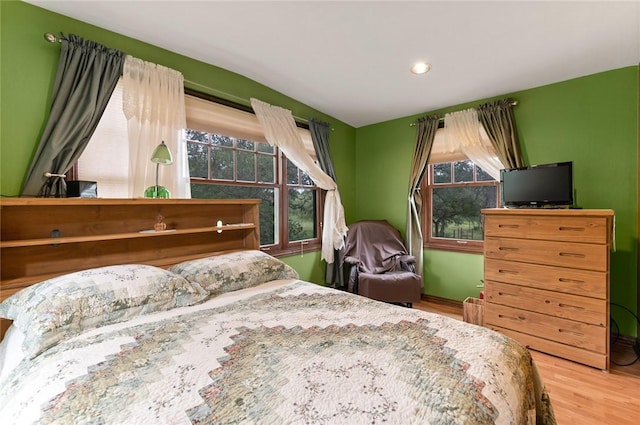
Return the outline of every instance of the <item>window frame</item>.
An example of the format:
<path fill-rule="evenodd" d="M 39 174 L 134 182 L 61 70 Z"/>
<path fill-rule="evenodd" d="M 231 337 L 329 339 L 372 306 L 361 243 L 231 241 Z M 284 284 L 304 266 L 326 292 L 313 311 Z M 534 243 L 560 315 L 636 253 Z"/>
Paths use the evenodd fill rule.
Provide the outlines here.
<path fill-rule="evenodd" d="M 260 249 L 274 256 L 283 256 L 317 250 L 321 249 L 322 239 L 322 221 L 325 192 L 316 185 L 293 185 L 288 183 L 286 161 L 286 155 L 275 146 L 275 165 L 274 178 L 275 182 L 271 183 L 251 182 L 245 181 L 218 179 L 211 178 L 211 164 L 210 155 L 212 151 L 212 145 L 207 148 L 208 164 L 208 178 L 190 177 L 190 184 L 206 184 L 228 186 L 243 186 L 269 188 L 276 188 L 278 207 L 278 213 L 276 218 L 277 222 L 277 242 L 270 244 L 260 244 Z M 289 191 L 290 187 L 301 187 L 315 191 L 316 195 L 315 211 L 316 223 L 316 238 L 293 241 L 289 241 Z M 237 178 L 237 161 L 234 153 L 234 174 Z M 208 133 L 215 134 L 233 139 L 241 139 L 232 136 L 226 136 L 220 132 L 216 133 Z M 188 143 L 203 143 L 196 141 L 192 142 L 185 138 L 188 152 Z M 256 143 L 256 155 L 257 153 L 257 144 L 262 142 L 242 139 Z M 234 146 L 233 151 L 244 151 Z M 256 172 L 256 181 L 258 176 Z"/>
<path fill-rule="evenodd" d="M 494 186 L 496 189 L 496 207 L 501 204 L 499 181 L 477 181 L 477 166 L 471 159 L 465 159 L 472 162 L 474 166 L 473 174 L 474 178 L 474 182 L 446 183 L 434 183 L 434 164 L 427 164 L 427 170 L 421 185 L 423 208 L 421 216 L 424 237 L 423 244 L 424 248 L 457 252 L 472 253 L 478 253 L 482 254 L 484 251 L 484 240 L 475 240 L 432 237 L 432 224 L 431 213 L 433 205 L 433 199 L 432 192 L 433 188 L 456 187 L 479 187 Z M 453 160 L 447 163 L 453 164 L 462 160 Z M 480 223 L 484 224 L 482 214 Z M 452 181 L 454 175 L 452 172 Z"/>

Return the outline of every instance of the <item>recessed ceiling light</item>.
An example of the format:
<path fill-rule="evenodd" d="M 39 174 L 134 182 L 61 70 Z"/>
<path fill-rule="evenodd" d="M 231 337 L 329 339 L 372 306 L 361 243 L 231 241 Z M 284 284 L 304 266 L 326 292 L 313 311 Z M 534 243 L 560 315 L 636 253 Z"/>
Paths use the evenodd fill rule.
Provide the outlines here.
<path fill-rule="evenodd" d="M 423 62 L 416 62 L 411 68 L 411 72 L 415 74 L 423 74 L 427 72 L 431 69 L 431 65 L 427 63 Z"/>

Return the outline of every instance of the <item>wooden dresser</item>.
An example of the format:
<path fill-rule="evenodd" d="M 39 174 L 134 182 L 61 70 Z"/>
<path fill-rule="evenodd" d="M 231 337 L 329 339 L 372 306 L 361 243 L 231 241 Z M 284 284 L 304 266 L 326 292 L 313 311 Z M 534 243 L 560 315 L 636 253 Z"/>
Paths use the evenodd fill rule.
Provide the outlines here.
<path fill-rule="evenodd" d="M 485 326 L 514 338 L 529 348 L 605 370 L 609 370 L 609 281 L 610 267 L 609 254 L 612 241 L 614 212 L 609 210 L 528 209 L 483 209 L 485 232 L 485 293 L 486 301 L 484 315 Z"/>

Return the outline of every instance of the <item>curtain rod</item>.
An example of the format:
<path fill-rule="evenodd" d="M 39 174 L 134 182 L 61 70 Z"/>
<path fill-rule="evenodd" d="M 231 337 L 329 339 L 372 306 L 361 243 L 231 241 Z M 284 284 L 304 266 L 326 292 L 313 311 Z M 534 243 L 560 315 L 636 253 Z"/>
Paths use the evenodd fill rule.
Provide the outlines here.
<path fill-rule="evenodd" d="M 515 100 L 510 104 L 513 106 L 519 105 L 518 104 L 518 102 L 519 101 Z M 443 123 L 445 119 L 446 118 L 442 117 L 438 119 L 438 120 L 439 123 Z M 415 122 L 413 122 L 408 125 L 411 127 L 416 126 L 417 123 Z"/>
<path fill-rule="evenodd" d="M 191 80 L 185 79 L 184 80 L 185 83 L 199 87 L 215 93 L 218 95 L 223 96 L 223 100 L 228 100 L 246 107 L 248 111 L 253 112 L 250 101 L 247 99 L 219 90 Z M 293 115 L 294 120 L 303 124 L 308 125 L 309 121 L 307 119 L 303 118 Z"/>
<path fill-rule="evenodd" d="M 202 84 L 188 79 L 184 79 L 184 82 L 192 85 L 197 86 L 216 93 L 224 97 L 218 99 L 229 101 L 228 102 L 232 103 L 236 103 L 236 105 L 244 107 L 245 108 L 239 108 L 233 105 L 230 106 L 240 109 L 253 113 L 253 110 L 251 106 L 250 101 L 246 99 Z M 304 126 L 308 129 L 309 120 L 301 117 L 296 116 L 292 114 L 294 120 Z M 330 131 L 335 131 L 334 127 L 330 125 Z M 226 99 L 228 97 L 236 100 Z"/>
<path fill-rule="evenodd" d="M 193 85 L 203 88 L 216 93 L 226 98 L 230 98 L 234 99 L 234 102 L 240 102 L 241 104 L 250 108 L 250 100 L 228 93 L 196 82 L 188 79 L 184 79 L 184 82 Z M 60 43 L 61 39 L 52 33 L 46 32 L 44 35 L 45 40 L 51 43 Z M 303 124 L 308 125 L 309 120 L 304 118 L 293 115 L 293 119 Z M 331 128 L 332 132 L 335 129 Z"/>

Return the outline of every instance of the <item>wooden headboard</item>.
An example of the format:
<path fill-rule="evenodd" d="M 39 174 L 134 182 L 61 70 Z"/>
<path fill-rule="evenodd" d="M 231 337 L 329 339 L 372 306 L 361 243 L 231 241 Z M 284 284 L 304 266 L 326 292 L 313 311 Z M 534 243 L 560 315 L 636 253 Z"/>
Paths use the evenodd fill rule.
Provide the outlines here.
<path fill-rule="evenodd" d="M 132 199 L 66 198 L 14 198 L 0 200 L 0 302 L 22 288 L 46 279 L 75 271 L 115 264 L 147 264 L 165 268 L 185 260 L 204 257 L 223 252 L 246 249 L 259 249 L 259 200 Z M 154 229 L 159 215 L 166 229 L 158 231 Z M 0 337 L 10 322 L 3 319 L 0 323 Z"/>

